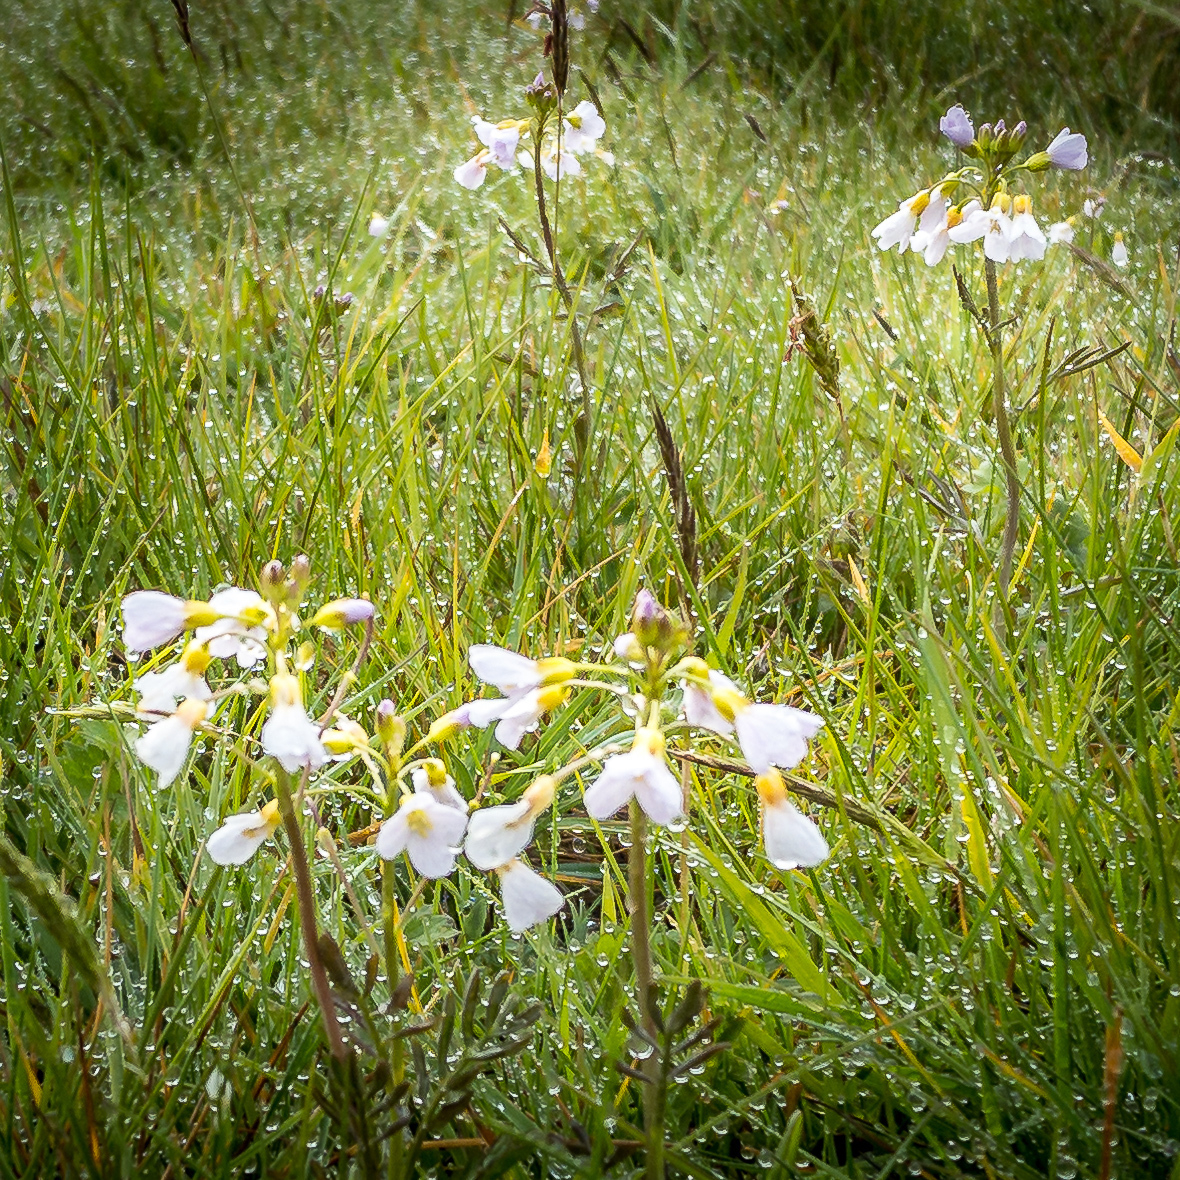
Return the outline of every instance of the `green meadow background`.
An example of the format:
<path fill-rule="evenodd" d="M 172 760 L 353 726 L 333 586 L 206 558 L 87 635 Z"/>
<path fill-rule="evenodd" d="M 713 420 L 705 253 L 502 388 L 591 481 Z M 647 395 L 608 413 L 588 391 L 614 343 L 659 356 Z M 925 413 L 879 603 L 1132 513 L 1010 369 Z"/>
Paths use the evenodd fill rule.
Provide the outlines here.
<path fill-rule="evenodd" d="M 477 690 L 464 655 L 474 641 L 592 657 L 622 631 L 640 585 L 695 617 L 695 649 L 754 695 L 816 710 L 827 726 L 798 772 L 831 805 L 809 804 L 833 849 L 820 869 L 781 874 L 760 855 L 756 799 L 743 777 L 694 766 L 691 827 L 656 840 L 655 953 L 668 993 L 699 977 L 730 1046 L 670 1092 L 669 1169 L 699 1177 L 1180 1177 L 1180 339 L 1180 17 L 1169 3 L 1130 2 L 603 3 L 573 35 L 570 97 L 599 103 L 614 163 L 589 159 L 552 210 L 586 348 L 590 389 L 577 392 L 566 312 L 546 276 L 528 176 L 493 172 L 477 194 L 459 189 L 450 173 L 476 149 L 469 118 L 524 115 L 523 89 L 543 63 L 524 5 L 287 0 L 192 3 L 192 55 L 163 0 L 9 0 L 0 34 L 0 530 L 0 1176 L 285 1176 L 366 1174 L 330 1104 L 329 1070 L 302 957 L 287 858 L 276 841 L 242 871 L 217 871 L 200 846 L 224 816 L 256 800 L 260 786 L 230 748 L 205 740 L 188 773 L 164 792 L 131 755 L 129 731 L 100 706 L 132 698 L 117 603 L 137 587 L 201 597 L 306 551 L 318 598 L 365 593 L 379 606 L 377 639 L 349 709 L 359 719 L 387 694 L 418 729 Z M 622 825 L 593 826 L 570 789 L 540 828 L 534 854 L 570 897 L 561 920 L 522 939 L 507 934 L 488 880 L 466 869 L 425 891 L 402 925 L 421 1006 L 436 1015 L 474 971 L 512 970 L 511 1002 L 541 1004 L 527 1047 L 486 1071 L 420 1162 L 434 1176 L 627 1176 L 639 1169 L 637 1088 L 613 1064 L 634 1059 L 621 1016 L 631 997 Z M 1022 492 L 1022 530 L 1007 614 L 996 584 L 1002 505 L 986 343 L 958 299 L 950 268 L 876 252 L 868 231 L 903 198 L 955 165 L 936 120 L 956 100 L 984 119 L 1027 120 L 1036 147 L 1067 124 L 1090 139 L 1088 171 L 1037 178 L 1034 208 L 1043 223 L 1076 217 L 1075 246 L 1000 273 Z M 609 708 L 582 692 L 515 755 L 476 732 L 447 747 L 460 790 L 512 799 L 543 769 L 619 729 Z M 840 399 L 829 398 L 792 344 L 791 275 L 799 279 L 836 344 Z M 361 980 L 369 947 L 334 869 L 315 864 L 319 917 Z M 344 839 L 373 818 L 359 804 L 325 805 L 361 906 L 378 916 L 376 853 Z M 347 640 L 322 644 L 316 700 L 355 651 Z M 955 255 L 966 289 L 982 302 L 982 260 L 964 248 Z M 673 480 L 654 428 L 658 409 L 680 458 Z M 1109 264 L 1115 232 L 1131 251 L 1126 270 Z"/>

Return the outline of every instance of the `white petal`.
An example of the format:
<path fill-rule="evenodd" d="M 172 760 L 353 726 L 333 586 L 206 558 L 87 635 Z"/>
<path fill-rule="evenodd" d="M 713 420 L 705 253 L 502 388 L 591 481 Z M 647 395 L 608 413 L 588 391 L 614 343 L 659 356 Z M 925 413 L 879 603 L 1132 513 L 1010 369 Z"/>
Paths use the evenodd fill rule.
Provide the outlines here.
<path fill-rule="evenodd" d="M 174 715 L 165 718 L 152 725 L 135 743 L 136 754 L 143 763 L 160 773 L 159 786 L 166 787 L 175 779 L 183 767 L 192 740 L 193 730 L 180 716 Z"/>
<path fill-rule="evenodd" d="M 136 711 L 141 714 L 156 713 L 172 713 L 180 700 L 189 697 L 201 700 L 210 700 L 213 694 L 203 676 L 187 671 L 182 662 L 178 661 L 157 672 L 148 672 L 134 679 L 133 688 L 141 694 Z"/>
<path fill-rule="evenodd" d="M 520 698 L 506 696 L 499 698 L 483 699 L 470 702 L 460 707 L 465 711 L 467 723 L 471 726 L 477 728 L 483 728 L 495 721 L 499 720 L 516 702 Z"/>
<path fill-rule="evenodd" d="M 501 871 L 501 891 L 506 921 L 513 933 L 520 933 L 532 926 L 544 921 L 556 914 L 565 904 L 565 897 L 554 884 L 538 874 L 520 861 L 513 861 Z"/>
<path fill-rule="evenodd" d="M 126 596 L 122 602 L 124 622 L 124 644 L 128 651 L 141 652 L 169 642 L 180 634 L 185 628 L 187 612 L 184 600 L 159 591 L 136 591 Z"/>
<path fill-rule="evenodd" d="M 529 692 L 516 701 L 502 714 L 495 731 L 497 739 L 509 749 L 517 750 L 525 733 L 531 732 L 536 729 L 544 710 L 540 702 L 538 689 Z"/>
<path fill-rule="evenodd" d="M 799 867 L 811 867 L 821 864 L 829 856 L 829 847 L 817 825 L 784 798 L 780 803 L 763 806 L 763 838 L 768 859 L 779 869 L 793 869 Z"/>
<path fill-rule="evenodd" d="M 723 736 L 733 732 L 733 724 L 718 711 L 709 692 L 705 689 L 688 682 L 683 682 L 684 691 L 683 708 L 686 721 L 691 725 L 706 729 Z"/>
<path fill-rule="evenodd" d="M 635 791 L 636 776 L 634 768 L 634 760 L 639 755 L 629 752 L 609 757 L 604 763 L 599 778 L 584 791 L 583 802 L 589 815 L 597 820 L 603 820 L 614 814 L 631 799 Z"/>
<path fill-rule="evenodd" d="M 482 185 L 486 175 L 486 163 L 488 156 L 486 150 L 481 150 L 476 156 L 456 167 L 453 173 L 454 179 L 463 187 L 470 190 L 476 189 Z"/>
<path fill-rule="evenodd" d="M 523 851 L 532 838 L 534 826 L 528 801 L 522 799 L 514 804 L 479 809 L 470 815 L 464 849 L 469 860 L 479 869 L 489 871 L 505 865 Z"/>
<path fill-rule="evenodd" d="M 257 811 L 229 816 L 221 827 L 208 838 L 206 848 L 211 858 L 219 865 L 240 865 L 250 858 L 257 849 L 273 832 L 264 815 Z"/>
<path fill-rule="evenodd" d="M 264 751 L 275 757 L 288 773 L 297 773 L 306 766 L 313 770 L 319 769 L 329 758 L 320 740 L 319 729 L 300 704 L 281 704 L 274 707 L 262 730 L 261 739 Z"/>
<path fill-rule="evenodd" d="M 403 808 L 382 823 L 375 843 L 379 855 L 385 859 L 392 859 L 401 854 L 406 849 L 409 832 L 407 818 Z"/>
<path fill-rule="evenodd" d="M 674 821 L 682 812 L 682 790 L 679 782 L 662 759 L 651 755 L 651 764 L 636 784 L 635 795 L 644 811 L 653 822 L 664 826 Z"/>
<path fill-rule="evenodd" d="M 807 739 L 815 735 L 823 725 L 822 719 L 813 714 L 784 705 L 754 703 L 740 710 L 736 718 L 737 737 L 746 760 L 757 773 L 766 773 L 773 765 L 788 769 L 802 760 L 807 752 Z"/>
<path fill-rule="evenodd" d="M 536 662 L 518 653 L 494 645 L 476 644 L 469 649 L 468 656 L 472 670 L 478 678 L 494 685 L 507 695 L 515 695 L 540 685 L 542 676 Z"/>

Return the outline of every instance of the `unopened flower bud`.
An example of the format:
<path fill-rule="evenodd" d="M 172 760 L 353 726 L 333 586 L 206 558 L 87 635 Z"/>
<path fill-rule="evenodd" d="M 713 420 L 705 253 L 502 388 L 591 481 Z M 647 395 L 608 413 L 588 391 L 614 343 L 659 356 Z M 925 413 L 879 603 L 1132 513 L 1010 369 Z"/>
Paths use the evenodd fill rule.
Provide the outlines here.
<path fill-rule="evenodd" d="M 406 727 L 404 720 L 397 713 L 394 703 L 388 699 L 383 699 L 375 709 L 375 726 L 378 737 L 389 756 L 395 758 L 399 756 L 404 746 Z"/>
<path fill-rule="evenodd" d="M 309 626 L 316 626 L 331 630 L 340 630 L 347 626 L 359 623 L 366 623 L 373 618 L 375 608 L 371 602 L 365 599 L 343 598 L 330 601 L 319 608 L 310 621 Z"/>
<path fill-rule="evenodd" d="M 687 634 L 683 623 L 675 614 L 662 607 L 646 589 L 639 591 L 635 601 L 631 624 L 631 632 L 642 647 L 656 649 L 666 655 L 687 644 Z"/>
<path fill-rule="evenodd" d="M 1024 167 L 1031 172 L 1039 172 L 1047 170 L 1051 167 L 1052 162 L 1048 153 L 1043 151 L 1032 154 L 1025 162 Z"/>
<path fill-rule="evenodd" d="M 291 579 L 297 592 L 297 597 L 301 598 L 310 583 L 311 563 L 310 559 L 305 553 L 296 556 L 292 562 L 290 571 Z"/>
<path fill-rule="evenodd" d="M 283 585 L 285 570 L 283 564 L 277 560 L 272 560 L 263 566 L 259 575 L 260 594 L 268 601 L 276 604 L 286 597 Z"/>
<path fill-rule="evenodd" d="M 993 131 L 996 138 L 998 139 L 1004 135 L 1006 131 L 1005 121 L 1001 119 L 995 123 Z"/>
<path fill-rule="evenodd" d="M 315 644 L 310 641 L 303 641 L 296 652 L 294 663 L 296 670 L 302 672 L 308 671 L 313 667 L 316 653 Z"/>
<path fill-rule="evenodd" d="M 543 120 L 553 111 L 557 103 L 557 93 L 555 87 L 545 80 L 543 73 L 539 72 L 532 84 L 525 88 L 525 97 L 528 102 Z"/>
<path fill-rule="evenodd" d="M 976 143 L 981 151 L 986 151 L 990 149 L 994 142 L 994 130 L 992 124 L 986 123 L 981 126 L 976 134 Z"/>
<path fill-rule="evenodd" d="M 427 735 L 429 742 L 441 742 L 447 739 L 455 733 L 470 727 L 471 723 L 468 706 L 462 706 L 445 714 L 433 720 Z"/>

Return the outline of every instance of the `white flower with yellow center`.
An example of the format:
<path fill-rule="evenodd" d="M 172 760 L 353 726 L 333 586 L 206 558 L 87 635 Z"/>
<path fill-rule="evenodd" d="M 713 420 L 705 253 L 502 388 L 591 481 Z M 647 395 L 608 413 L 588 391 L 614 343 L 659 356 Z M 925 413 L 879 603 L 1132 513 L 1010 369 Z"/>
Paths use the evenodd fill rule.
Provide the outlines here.
<path fill-rule="evenodd" d="M 211 858 L 219 865 L 241 865 L 249 859 L 263 842 L 272 837 L 280 822 L 277 801 L 272 800 L 256 811 L 229 816 L 220 828 L 209 837 L 206 848 Z"/>
<path fill-rule="evenodd" d="M 589 815 L 600 821 L 614 814 L 634 797 L 647 816 L 656 824 L 667 825 L 679 818 L 682 812 L 682 793 L 680 783 L 670 770 L 664 757 L 665 739 L 658 730 L 645 727 L 637 730 L 631 751 L 605 759 L 599 778 L 584 791 L 584 804 Z"/>
<path fill-rule="evenodd" d="M 584 100 L 563 118 L 562 147 L 576 155 L 596 150 L 597 141 L 605 133 L 606 123 L 592 102 Z"/>
<path fill-rule="evenodd" d="M 469 190 L 475 190 L 483 184 L 491 154 L 487 149 L 482 149 L 471 158 L 455 168 L 453 174 L 454 179 L 463 187 Z"/>
<path fill-rule="evenodd" d="M 468 650 L 472 669 L 479 678 L 493 684 L 505 694 L 503 698 L 472 701 L 461 707 L 463 719 L 466 724 L 482 729 L 497 720 L 496 737 L 508 748 L 517 749 L 524 734 L 535 729 L 542 715 L 558 707 L 568 696 L 567 682 L 576 675 L 576 665 L 563 657 L 550 657 L 537 661 L 495 645 L 479 644 Z"/>
<path fill-rule="evenodd" d="M 789 799 L 782 779 L 778 772 L 773 769 L 757 776 L 754 782 L 762 804 L 762 831 L 764 845 L 768 859 L 778 868 L 786 870 L 819 865 L 828 857 L 830 851 L 826 841 L 816 824 L 796 808 Z"/>
<path fill-rule="evenodd" d="M 547 177 L 554 181 L 570 176 L 576 176 L 582 174 L 582 167 L 576 155 L 564 147 L 558 152 L 556 145 L 552 145 L 541 152 L 541 167 Z"/>
<path fill-rule="evenodd" d="M 1010 261 L 1031 260 L 1039 260 L 1044 257 L 1047 241 L 1044 233 L 1038 225 L 1032 212 L 1031 199 L 1026 195 L 1018 195 L 1013 199 L 1011 224 L 1008 231 L 1009 237 L 1009 257 Z"/>
<path fill-rule="evenodd" d="M 681 661 L 678 670 L 683 676 L 685 718 L 689 723 L 726 736 L 735 732 L 746 760 L 757 773 L 766 773 L 774 766 L 789 768 L 801 761 L 807 754 L 807 741 L 817 733 L 825 722 L 812 713 L 789 706 L 749 701 L 726 676 L 708 668 L 700 658 L 690 657 Z"/>
<path fill-rule="evenodd" d="M 552 917 L 565 905 L 565 897 L 554 884 L 534 871 L 520 859 L 514 859 L 496 868 L 501 884 L 501 895 L 507 924 L 514 933 L 519 933 Z"/>
<path fill-rule="evenodd" d="M 175 711 L 178 701 L 189 698 L 208 701 L 213 695 L 203 675 L 212 659 L 203 645 L 194 642 L 187 645 L 180 659 L 157 672 L 149 672 L 135 678 L 133 688 L 141 695 L 136 707 L 138 715 L 169 714 Z"/>
<path fill-rule="evenodd" d="M 392 859 L 406 851 L 415 870 L 425 877 L 436 878 L 448 875 L 454 868 L 456 859 L 468 822 L 466 812 L 440 802 L 429 792 L 416 791 L 403 797 L 397 812 L 383 823 L 376 839 L 377 852 L 385 859 Z"/>
<path fill-rule="evenodd" d="M 511 170 L 516 166 L 516 154 L 520 139 L 521 124 L 520 120 L 507 120 L 494 124 L 477 116 L 472 121 L 477 139 L 488 150 L 490 161 L 496 164 L 502 169 Z"/>
<path fill-rule="evenodd" d="M 1007 216 L 1012 200 L 1005 194 L 996 194 L 990 208 L 985 210 L 975 202 L 971 202 L 963 211 L 963 218 L 960 224 L 948 231 L 949 241 L 966 244 L 983 238 L 985 257 L 997 262 L 1006 262 L 1009 258 L 1011 234 L 1011 219 Z"/>
<path fill-rule="evenodd" d="M 454 780 L 447 772 L 441 759 L 426 759 L 422 766 L 415 768 L 411 773 L 411 780 L 416 793 L 428 792 L 439 802 L 446 806 L 454 808 L 466 815 L 468 810 L 468 802 L 455 786 Z"/>
<path fill-rule="evenodd" d="M 548 774 L 535 780 L 516 803 L 477 809 L 469 818 L 464 851 L 468 858 L 477 868 L 488 871 L 499 868 L 520 855 L 531 841 L 537 817 L 552 804 L 557 782 Z"/>
<path fill-rule="evenodd" d="M 911 250 L 922 253 L 927 266 L 937 265 L 944 257 L 951 242 L 950 232 L 963 221 L 963 213 L 957 206 L 949 206 L 937 223 L 926 229 L 919 228 L 911 240 Z"/>
<path fill-rule="evenodd" d="M 918 228 L 919 220 L 933 206 L 935 211 L 931 216 L 935 222 L 945 209 L 945 198 L 939 193 L 932 195 L 927 189 L 901 202 L 896 212 L 883 220 L 871 231 L 880 249 L 887 250 L 896 245 L 900 255 L 909 247 L 911 238 Z"/>
<path fill-rule="evenodd" d="M 135 591 L 123 598 L 121 606 L 124 620 L 124 645 L 129 652 L 143 652 L 170 642 L 184 631 L 196 626 L 215 622 L 221 615 L 210 603 L 194 600 L 186 600 L 158 591 Z"/>
<path fill-rule="evenodd" d="M 271 712 L 261 732 L 261 740 L 264 751 L 277 759 L 288 773 L 298 773 L 304 769 L 317 770 L 327 761 L 328 754 L 322 743 L 318 726 L 309 716 L 302 702 L 299 681 L 295 676 L 280 670 L 270 680 Z"/>
<path fill-rule="evenodd" d="M 1047 232 L 1047 239 L 1049 244 L 1067 244 L 1073 241 L 1075 234 L 1075 228 L 1071 218 L 1051 224 Z"/>
<path fill-rule="evenodd" d="M 1121 269 L 1127 267 L 1129 263 L 1129 251 L 1123 239 L 1121 232 L 1116 232 L 1113 246 L 1111 252 L 1111 260 L 1113 264 Z"/>
<path fill-rule="evenodd" d="M 135 754 L 145 764 L 159 773 L 159 785 L 166 788 L 177 776 L 183 767 L 196 729 L 206 720 L 209 710 L 208 701 L 189 697 L 181 703 L 174 713 L 152 724 L 135 742 Z"/>
<path fill-rule="evenodd" d="M 319 608 L 309 621 L 308 626 L 317 627 L 332 631 L 342 629 L 347 626 L 359 623 L 366 623 L 373 619 L 375 611 L 373 604 L 368 599 L 350 598 L 342 598 L 330 601 Z"/>
<path fill-rule="evenodd" d="M 231 587 L 212 596 L 207 605 L 216 612 L 217 619 L 206 626 L 199 626 L 194 635 L 195 641 L 205 644 L 212 656 L 225 659 L 235 658 L 242 669 L 254 666 L 265 658 L 268 635 L 278 626 L 274 610 L 257 592 Z"/>

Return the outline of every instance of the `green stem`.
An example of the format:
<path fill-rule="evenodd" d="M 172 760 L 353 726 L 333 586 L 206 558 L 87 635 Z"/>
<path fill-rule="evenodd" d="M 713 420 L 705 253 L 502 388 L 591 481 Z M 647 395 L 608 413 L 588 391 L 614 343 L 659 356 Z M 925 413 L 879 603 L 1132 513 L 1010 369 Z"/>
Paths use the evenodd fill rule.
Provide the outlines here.
<path fill-rule="evenodd" d="M 658 1030 L 652 1015 L 653 1003 L 653 973 L 650 936 L 650 916 L 648 906 L 648 870 L 646 852 L 646 825 L 644 812 L 634 797 L 630 804 L 631 845 L 628 856 L 632 951 L 635 964 L 637 996 L 642 1026 L 653 1039 L 658 1039 Z M 663 1180 L 665 1173 L 664 1162 L 663 1075 L 661 1053 L 653 1049 L 642 1065 L 648 1081 L 643 1088 L 644 1127 L 646 1140 L 646 1174 L 649 1180 Z"/>
<path fill-rule="evenodd" d="M 1006 484 L 1006 515 L 1001 547 L 1000 574 L 1001 601 L 1006 604 L 1015 548 L 1019 531 L 1020 491 L 1016 455 L 1008 417 L 1004 371 L 1003 344 L 995 263 L 990 259 L 985 259 L 985 272 L 988 295 L 989 327 L 988 339 L 992 357 L 993 379 L 993 409 L 998 441 L 1005 470 Z"/>
<path fill-rule="evenodd" d="M 342 1062 L 347 1058 L 347 1051 L 336 1015 L 331 991 L 319 952 L 312 881 L 301 830 L 295 811 L 288 773 L 280 766 L 275 770 L 276 795 L 281 816 L 291 849 L 291 857 L 295 873 L 300 923 L 305 950 L 308 959 L 313 990 L 319 1004 L 330 1051 L 334 1058 Z"/>

